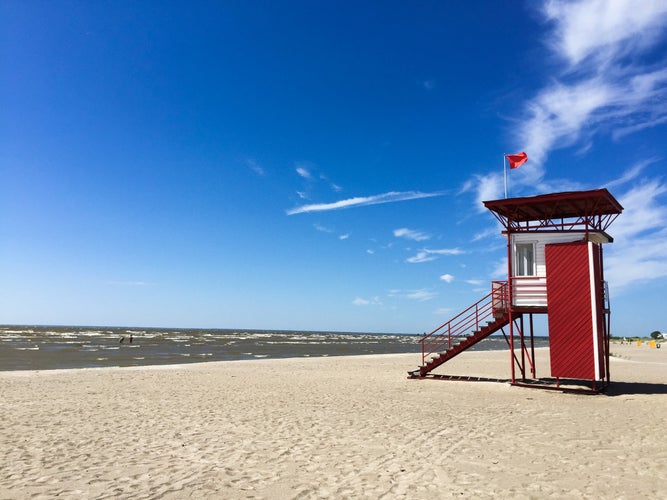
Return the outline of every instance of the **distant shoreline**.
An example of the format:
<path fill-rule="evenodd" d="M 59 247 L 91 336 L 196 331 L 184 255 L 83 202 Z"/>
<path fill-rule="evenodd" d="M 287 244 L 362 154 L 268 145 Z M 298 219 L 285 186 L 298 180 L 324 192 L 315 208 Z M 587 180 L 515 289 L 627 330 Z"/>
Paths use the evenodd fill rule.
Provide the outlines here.
<path fill-rule="evenodd" d="M 0 352 L 0 370 L 40 370 L 70 368 L 120 367 L 263 359 L 331 357 L 353 355 L 403 353 L 421 354 L 418 336 L 393 334 L 280 331 L 259 330 L 151 329 L 127 328 L 6 326 L 0 328 L 0 341 L 4 349 Z M 475 350 L 495 350 L 508 348 L 503 337 L 492 336 L 475 346 Z M 537 338 L 537 347 L 548 345 L 548 339 Z"/>

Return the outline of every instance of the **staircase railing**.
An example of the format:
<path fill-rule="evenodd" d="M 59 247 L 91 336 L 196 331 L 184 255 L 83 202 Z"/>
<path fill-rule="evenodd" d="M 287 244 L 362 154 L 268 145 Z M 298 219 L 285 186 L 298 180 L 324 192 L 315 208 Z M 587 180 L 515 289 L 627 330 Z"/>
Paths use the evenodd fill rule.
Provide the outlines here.
<path fill-rule="evenodd" d="M 509 298 L 507 281 L 493 281 L 492 286 L 492 291 L 477 302 L 421 338 L 422 350 L 422 365 L 426 363 L 426 358 L 434 354 L 447 350 L 458 340 L 462 340 L 482 328 L 488 322 L 494 321 L 498 315 L 502 315 L 506 312 L 509 304 Z"/>

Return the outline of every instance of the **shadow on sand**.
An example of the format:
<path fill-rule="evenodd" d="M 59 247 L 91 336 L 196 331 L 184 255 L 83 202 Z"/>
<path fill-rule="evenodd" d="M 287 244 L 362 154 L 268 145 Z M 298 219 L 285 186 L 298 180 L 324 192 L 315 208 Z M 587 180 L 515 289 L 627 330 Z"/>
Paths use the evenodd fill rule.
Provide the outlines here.
<path fill-rule="evenodd" d="M 643 394 L 647 395 L 652 394 L 667 394 L 667 384 L 655 383 L 629 382 L 613 381 L 613 379 L 605 393 L 609 396 L 636 395 Z"/>
<path fill-rule="evenodd" d="M 539 389 L 586 394 L 602 394 L 613 397 L 627 395 L 634 395 L 667 394 L 667 384 L 655 383 L 611 381 L 609 385 L 603 388 L 598 392 L 592 391 L 590 385 L 591 381 L 565 380 L 561 380 L 561 384 L 557 386 L 556 379 L 546 378 L 544 379 L 517 381 L 514 385 L 522 387 L 527 387 Z M 472 376 L 446 375 L 435 375 L 423 379 L 454 381 L 483 382 L 490 382 L 506 384 L 510 383 L 510 379 L 493 378 Z"/>

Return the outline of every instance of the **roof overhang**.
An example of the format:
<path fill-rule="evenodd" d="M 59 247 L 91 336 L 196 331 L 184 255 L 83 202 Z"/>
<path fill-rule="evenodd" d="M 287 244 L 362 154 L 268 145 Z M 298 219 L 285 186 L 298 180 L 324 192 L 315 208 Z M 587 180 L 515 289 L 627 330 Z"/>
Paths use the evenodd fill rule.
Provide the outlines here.
<path fill-rule="evenodd" d="M 606 189 L 565 192 L 526 197 L 484 201 L 484 205 L 509 229 L 520 227 L 524 223 L 531 227 L 536 227 L 527 223 L 538 221 L 543 228 L 554 227 L 553 221 L 561 221 L 575 219 L 574 225 L 586 226 L 599 231 L 604 231 L 623 210 L 619 202 Z"/>

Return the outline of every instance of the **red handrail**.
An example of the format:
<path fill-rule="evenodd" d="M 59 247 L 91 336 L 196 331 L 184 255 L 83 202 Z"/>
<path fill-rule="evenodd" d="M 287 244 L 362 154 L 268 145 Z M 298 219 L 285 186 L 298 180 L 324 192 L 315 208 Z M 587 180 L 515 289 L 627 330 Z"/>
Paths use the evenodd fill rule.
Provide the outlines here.
<path fill-rule="evenodd" d="M 450 348 L 453 340 L 469 335 L 481 329 L 480 324 L 494 317 L 496 312 L 506 312 L 508 305 L 508 290 L 507 281 L 493 281 L 492 286 L 492 291 L 477 302 L 421 338 L 422 350 L 422 365 L 424 365 L 427 357 L 431 355 Z"/>

